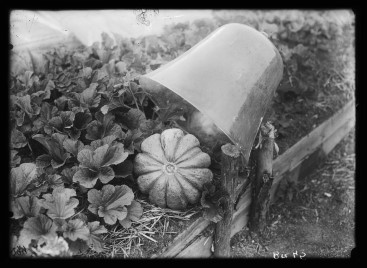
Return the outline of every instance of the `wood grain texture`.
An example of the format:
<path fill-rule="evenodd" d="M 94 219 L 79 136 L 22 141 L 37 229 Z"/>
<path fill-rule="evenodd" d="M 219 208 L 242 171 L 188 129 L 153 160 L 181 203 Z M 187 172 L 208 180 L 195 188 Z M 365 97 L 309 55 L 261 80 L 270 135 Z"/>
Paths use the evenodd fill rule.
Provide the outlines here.
<path fill-rule="evenodd" d="M 240 152 L 235 146 L 230 144 L 226 144 L 221 147 L 222 151 L 221 158 L 221 178 L 220 182 L 222 188 L 225 193 L 222 200 L 222 205 L 224 213 L 222 220 L 216 223 L 215 229 L 214 242 L 214 257 L 230 257 L 230 246 L 231 230 L 233 213 L 234 205 L 236 200 L 235 193 L 238 177 L 239 168 L 240 164 Z"/>
<path fill-rule="evenodd" d="M 213 239 L 210 235 L 210 237 L 201 236 L 194 241 L 186 248 L 175 257 L 180 258 L 206 258 L 212 256 L 211 247 L 213 240 Z"/>
<path fill-rule="evenodd" d="M 174 257 L 179 254 L 182 250 L 184 250 L 188 243 L 190 242 L 204 230 L 210 223 L 210 221 L 200 217 L 194 222 L 186 229 L 175 238 L 171 244 L 167 246 L 166 250 L 161 254 L 157 257 Z"/>

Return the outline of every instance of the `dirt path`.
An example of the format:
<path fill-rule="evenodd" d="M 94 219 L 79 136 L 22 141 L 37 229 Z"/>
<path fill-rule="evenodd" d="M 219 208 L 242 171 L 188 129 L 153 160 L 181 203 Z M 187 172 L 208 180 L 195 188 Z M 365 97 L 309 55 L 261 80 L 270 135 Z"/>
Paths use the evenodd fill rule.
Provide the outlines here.
<path fill-rule="evenodd" d="M 256 236 L 250 237 L 245 230 L 236 235 L 232 241 L 232 257 L 279 258 L 285 257 L 290 258 L 350 258 L 351 250 L 355 247 L 354 232 L 355 221 L 354 216 L 355 193 L 354 182 L 355 163 L 354 144 L 354 131 L 351 131 L 347 137 L 331 152 L 326 160 L 306 178 L 295 187 L 286 193 L 284 200 L 278 200 L 271 208 L 271 219 L 269 227 L 261 240 Z M 261 241 L 262 246 L 258 243 Z"/>

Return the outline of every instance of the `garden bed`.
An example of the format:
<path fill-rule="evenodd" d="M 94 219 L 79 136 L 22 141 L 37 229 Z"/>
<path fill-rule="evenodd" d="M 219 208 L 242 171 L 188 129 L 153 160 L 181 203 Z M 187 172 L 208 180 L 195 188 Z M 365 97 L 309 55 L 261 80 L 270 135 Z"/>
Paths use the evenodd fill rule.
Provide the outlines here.
<path fill-rule="evenodd" d="M 90 145 L 93 140 L 103 139 L 107 134 L 116 135 L 116 140 L 124 144 L 124 151 L 129 155 L 113 169 L 116 176 L 109 183 L 115 186 L 126 185 L 134 194 L 134 199 L 142 208 L 138 219 L 132 219 L 128 228 L 117 224 L 104 224 L 105 231 L 98 234 L 97 240 L 103 244 L 98 253 L 94 245 L 85 247 L 84 242 L 74 243 L 73 255 L 85 257 L 162 257 L 209 256 L 213 232 L 213 224 L 201 218 L 202 210 L 201 205 L 192 206 L 181 212 L 159 208 L 149 203 L 147 196 L 139 192 L 131 165 L 142 140 L 153 133 L 160 133 L 165 129 L 175 126 L 175 122 L 181 115 L 173 114 L 160 119 L 151 100 L 140 87 L 137 79 L 139 75 L 146 73 L 175 58 L 204 37 L 219 25 L 230 21 L 223 16 L 223 21 L 217 19 L 217 24 L 207 20 L 194 22 L 189 27 L 184 24 L 168 27 L 163 37 L 148 37 L 137 40 L 118 37 L 118 46 L 112 46 L 110 37 L 104 36 L 103 44 L 69 49 L 61 46 L 45 54 L 44 58 L 31 54 L 31 63 L 19 60 L 19 55 L 12 58 L 12 71 L 10 79 L 12 142 L 11 164 L 13 169 L 24 163 L 34 163 L 45 172 L 37 175 L 37 179 L 32 186 L 39 190 L 33 196 L 39 198 L 52 192 L 57 184 L 77 191 L 75 197 L 79 205 L 71 218 L 91 223 L 97 221 L 103 224 L 101 217 L 89 211 L 86 190 L 68 175 L 73 166 L 79 167 L 78 147 L 74 142 L 79 140 L 84 145 Z M 278 158 L 294 159 L 299 156 L 298 162 L 285 166 L 275 160 L 274 167 L 276 183 L 286 171 L 288 177 L 298 177 L 301 169 L 309 171 L 313 162 L 329 152 L 353 125 L 352 103 L 340 114 L 336 113 L 353 98 L 353 50 L 351 46 L 333 51 L 337 56 L 318 50 L 318 41 L 341 44 L 339 40 L 343 34 L 335 33 L 330 22 L 325 19 L 326 28 L 318 27 L 334 37 L 327 39 L 316 34 L 316 44 L 310 44 L 307 38 L 298 40 L 303 46 L 311 49 L 309 54 L 294 44 L 294 32 L 291 26 L 277 24 L 275 14 L 272 21 L 279 27 L 276 39 L 270 37 L 279 49 L 288 48 L 288 52 L 281 52 L 286 68 L 285 75 L 274 99 L 263 121 L 272 121 L 278 132 L 275 140 L 280 149 Z M 41 146 L 33 137 L 38 133 L 48 138 L 52 133 L 65 134 L 74 138 L 70 149 L 59 154 Z M 235 218 L 233 235 L 245 226 L 249 199 L 247 194 L 239 201 Z M 25 222 L 34 215 L 29 211 L 11 220 L 11 235 L 18 238 Z M 311 135 L 325 134 L 324 139 L 314 139 L 314 143 L 305 143 L 301 148 L 311 145 L 311 150 L 302 154 L 292 153 L 307 133 Z M 13 252 L 15 256 L 30 255 L 30 251 L 16 246 Z M 309 163 L 302 168 L 301 162 L 315 151 Z M 346 50 L 350 58 L 337 61 Z M 286 189 L 292 180 L 288 178 L 280 188 Z M 99 191 L 104 184 L 97 180 L 95 187 Z M 103 130 L 93 129 L 93 123 L 102 126 Z M 240 22 L 251 24 L 245 15 Z M 298 38 L 302 35 L 308 29 L 300 29 Z M 74 234 L 70 232 L 66 237 L 71 240 Z M 36 189 L 29 187 L 27 195 Z M 340 120 L 330 119 L 335 114 Z M 106 118 L 108 114 L 113 114 L 114 118 Z M 322 21 L 320 13 L 316 21 Z M 284 38 L 283 31 L 290 34 Z M 260 22 L 263 15 L 257 14 Z M 335 58 L 333 65 L 328 61 Z M 55 171 L 48 169 L 51 164 Z M 70 157 L 64 157 L 64 153 L 68 153 Z"/>

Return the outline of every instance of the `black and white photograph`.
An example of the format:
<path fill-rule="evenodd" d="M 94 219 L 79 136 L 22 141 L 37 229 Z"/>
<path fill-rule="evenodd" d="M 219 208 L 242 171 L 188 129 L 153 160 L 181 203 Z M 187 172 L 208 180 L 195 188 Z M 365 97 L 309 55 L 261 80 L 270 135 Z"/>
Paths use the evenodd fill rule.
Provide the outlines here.
<path fill-rule="evenodd" d="M 138 9 L 62 10 L 12 9 L 9 13 L 9 61 L 8 84 L 9 109 L 9 258 L 14 259 L 223 259 L 316 259 L 351 259 L 356 245 L 355 221 L 356 121 L 356 61 L 355 26 L 356 14 L 353 9 Z"/>

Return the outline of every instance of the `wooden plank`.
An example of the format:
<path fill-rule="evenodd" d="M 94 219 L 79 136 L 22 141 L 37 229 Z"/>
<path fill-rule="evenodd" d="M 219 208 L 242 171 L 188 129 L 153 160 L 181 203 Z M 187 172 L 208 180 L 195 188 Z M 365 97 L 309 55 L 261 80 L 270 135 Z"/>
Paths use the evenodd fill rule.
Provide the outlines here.
<path fill-rule="evenodd" d="M 236 207 L 236 209 L 233 216 L 232 222 L 231 233 L 231 237 L 232 237 L 238 232 L 247 224 L 248 220 L 249 211 L 251 202 L 251 190 L 249 186 L 241 197 Z"/>
<path fill-rule="evenodd" d="M 271 202 L 274 202 L 275 194 L 281 180 L 286 176 L 292 176 L 293 171 L 298 167 L 300 168 L 299 175 L 301 177 L 305 177 L 308 173 L 309 168 L 329 153 L 335 146 L 350 130 L 354 126 L 355 120 L 355 102 L 352 100 L 330 118 L 324 122 L 294 145 L 284 153 L 275 159 L 273 168 L 274 180 L 272 188 L 270 192 L 271 198 Z M 320 148 L 324 146 L 324 150 Z"/>
<path fill-rule="evenodd" d="M 355 123 L 354 119 L 348 121 L 343 125 L 337 129 L 337 131 L 332 134 L 324 143 L 320 145 L 318 149 L 299 165 L 300 169 L 298 180 L 300 180 L 304 178 L 308 175 L 315 165 L 324 161 L 329 153 L 349 132 L 353 127 Z"/>
<path fill-rule="evenodd" d="M 176 258 L 206 258 L 212 256 L 211 247 L 213 241 L 213 237 L 211 236 L 209 237 L 201 236 L 176 256 Z"/>
<path fill-rule="evenodd" d="M 190 242 L 204 230 L 210 223 L 210 221 L 200 217 L 174 239 L 171 244 L 167 246 L 166 250 L 161 254 L 160 253 L 159 257 L 174 257 L 182 251 L 187 245 Z"/>
<path fill-rule="evenodd" d="M 351 101 L 329 119 L 323 123 L 303 138 L 274 161 L 274 165 L 273 174 L 275 178 L 274 180 L 274 184 L 281 180 L 281 175 L 288 171 L 292 170 L 296 167 L 305 159 L 311 154 L 334 133 L 343 125 L 348 121 L 353 120 L 355 113 L 355 106 L 354 101 Z"/>
<path fill-rule="evenodd" d="M 273 168 L 274 180 L 273 186 L 271 190 L 275 192 L 277 186 L 282 179 L 287 175 L 295 177 L 307 175 L 312 169 L 308 168 L 313 164 L 319 162 L 321 157 L 328 154 L 354 126 L 355 122 L 355 110 L 354 101 L 351 101 L 340 110 L 333 116 L 319 126 L 284 153 L 275 159 Z M 166 251 L 158 257 L 171 257 L 184 255 L 188 252 L 195 252 L 195 254 L 203 254 L 206 256 L 209 252 L 206 246 L 201 249 L 199 245 L 203 246 L 202 239 L 196 237 L 211 223 L 201 217 L 198 219 L 176 238 L 170 246 L 168 246 Z M 231 237 L 247 225 L 249 208 L 251 201 L 248 189 L 240 198 L 233 216 L 231 232 Z"/>

